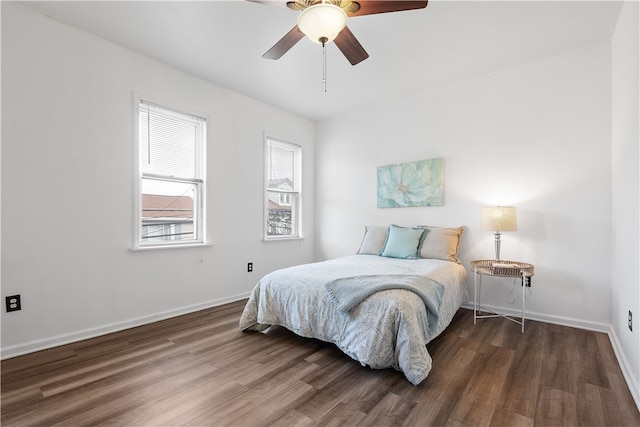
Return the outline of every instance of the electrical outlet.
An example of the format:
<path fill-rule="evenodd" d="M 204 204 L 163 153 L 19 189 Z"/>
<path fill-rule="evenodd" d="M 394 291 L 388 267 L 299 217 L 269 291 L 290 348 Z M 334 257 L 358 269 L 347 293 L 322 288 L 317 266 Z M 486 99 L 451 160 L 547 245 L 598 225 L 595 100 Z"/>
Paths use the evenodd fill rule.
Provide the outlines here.
<path fill-rule="evenodd" d="M 247 272 L 252 272 L 253 270 L 253 263 L 251 262 L 250 261 L 247 265 Z"/>
<path fill-rule="evenodd" d="M 632 326 L 632 313 L 629 309 L 628 316 L 628 327 L 630 331 L 633 331 Z"/>
<path fill-rule="evenodd" d="M 11 312 L 21 310 L 21 299 L 19 293 L 18 295 L 8 296 L 5 298 L 6 302 L 6 312 Z"/>

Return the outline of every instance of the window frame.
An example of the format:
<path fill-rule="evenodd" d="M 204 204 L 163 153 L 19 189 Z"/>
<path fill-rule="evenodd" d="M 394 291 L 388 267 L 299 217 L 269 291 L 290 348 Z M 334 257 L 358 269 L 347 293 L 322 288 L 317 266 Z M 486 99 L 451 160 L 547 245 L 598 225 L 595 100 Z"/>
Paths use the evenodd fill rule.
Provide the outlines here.
<path fill-rule="evenodd" d="M 264 191 L 263 195 L 264 199 L 263 214 L 263 241 L 270 241 L 294 240 L 304 238 L 303 233 L 303 227 L 302 214 L 303 210 L 302 177 L 302 145 L 289 142 L 281 138 L 265 133 L 264 138 Z M 286 149 L 293 151 L 294 164 L 293 169 L 293 190 L 277 190 L 269 188 L 270 158 L 269 154 L 271 145 Z M 283 235 L 269 235 L 269 193 L 278 193 L 282 195 L 288 196 L 295 201 L 292 205 L 292 225 L 296 229 L 291 234 Z"/>
<path fill-rule="evenodd" d="M 134 154 L 133 158 L 134 176 L 134 206 L 133 239 L 132 250 L 138 250 L 208 246 L 207 237 L 206 192 L 207 150 L 210 119 L 208 115 L 185 107 L 144 95 L 134 94 L 133 107 Z M 179 116 L 191 116 L 202 123 L 196 139 L 195 153 L 196 153 L 195 177 L 191 178 L 177 177 L 159 174 L 143 173 L 140 163 L 140 111 L 141 103 L 146 103 Z M 156 180 L 162 180 L 178 184 L 186 184 L 194 186 L 193 216 L 194 238 L 187 240 L 142 241 L 143 220 L 142 211 L 143 179 Z"/>

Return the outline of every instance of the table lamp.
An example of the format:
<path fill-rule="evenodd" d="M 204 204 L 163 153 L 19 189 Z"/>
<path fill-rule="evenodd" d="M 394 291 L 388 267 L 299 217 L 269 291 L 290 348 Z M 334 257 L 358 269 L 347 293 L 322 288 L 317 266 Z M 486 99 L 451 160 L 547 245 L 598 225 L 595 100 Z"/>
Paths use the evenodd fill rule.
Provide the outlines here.
<path fill-rule="evenodd" d="M 500 240 L 502 231 L 517 231 L 516 212 L 514 206 L 492 206 L 490 207 L 483 207 L 481 214 L 481 229 L 494 231 L 495 241 L 495 259 L 500 260 Z"/>

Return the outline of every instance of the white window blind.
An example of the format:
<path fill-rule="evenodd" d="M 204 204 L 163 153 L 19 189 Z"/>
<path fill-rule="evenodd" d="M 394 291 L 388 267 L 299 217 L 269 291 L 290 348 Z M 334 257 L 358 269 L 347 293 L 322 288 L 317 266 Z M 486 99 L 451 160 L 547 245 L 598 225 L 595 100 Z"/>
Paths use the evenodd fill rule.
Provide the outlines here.
<path fill-rule="evenodd" d="M 184 178 L 198 178 L 199 172 L 196 167 L 196 161 L 199 129 L 202 125 L 204 119 L 166 109 L 141 101 L 139 119 L 141 173 Z"/>
<path fill-rule="evenodd" d="M 165 246 L 199 243 L 204 243 L 204 142 L 206 138 L 206 119 L 141 100 L 139 100 L 138 111 L 138 127 L 139 179 L 138 186 L 139 208 L 136 213 L 138 225 L 136 243 L 136 247 Z"/>

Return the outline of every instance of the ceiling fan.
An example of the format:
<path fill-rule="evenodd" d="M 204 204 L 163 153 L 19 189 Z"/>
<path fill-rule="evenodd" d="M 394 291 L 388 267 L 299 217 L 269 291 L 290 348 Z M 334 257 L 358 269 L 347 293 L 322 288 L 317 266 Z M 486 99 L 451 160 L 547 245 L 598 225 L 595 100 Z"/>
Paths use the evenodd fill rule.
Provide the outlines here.
<path fill-rule="evenodd" d="M 318 0 L 291 0 L 286 2 L 286 7 L 292 10 L 300 11 L 297 24 L 263 55 L 264 58 L 278 60 L 306 35 L 314 42 L 324 45 L 333 41 L 351 64 L 355 65 L 368 58 L 368 54 L 346 25 L 347 17 L 367 15 L 425 8 L 428 4 L 428 0 Z M 248 0 L 257 3 L 282 6 L 284 2 L 269 0 Z"/>

